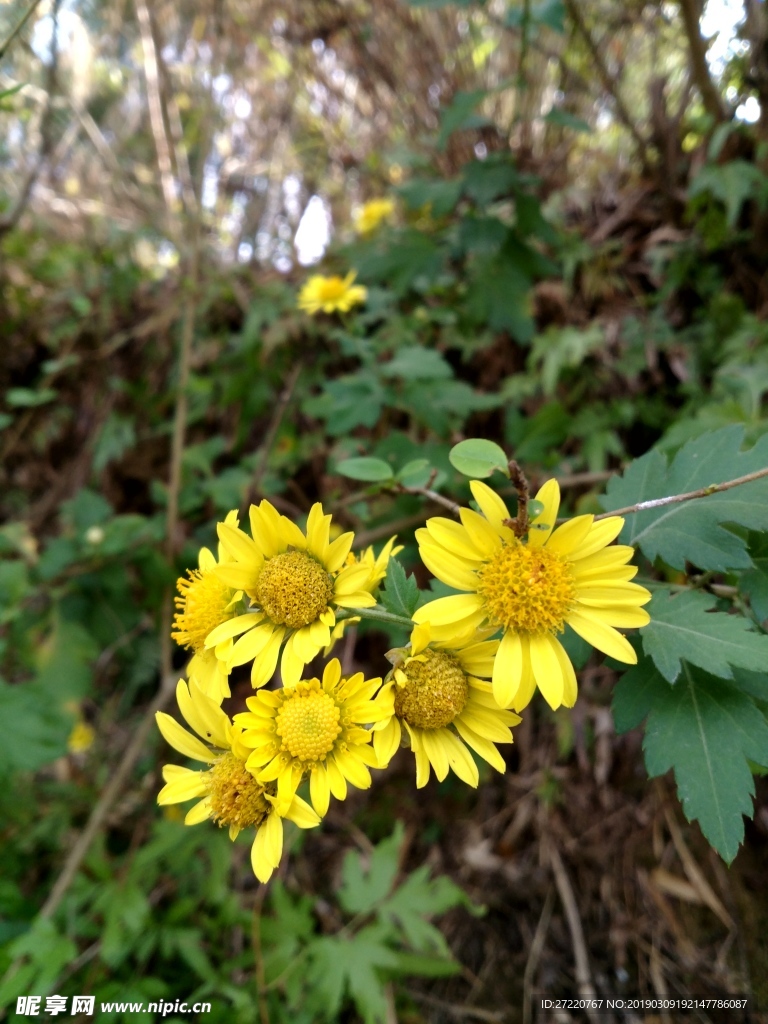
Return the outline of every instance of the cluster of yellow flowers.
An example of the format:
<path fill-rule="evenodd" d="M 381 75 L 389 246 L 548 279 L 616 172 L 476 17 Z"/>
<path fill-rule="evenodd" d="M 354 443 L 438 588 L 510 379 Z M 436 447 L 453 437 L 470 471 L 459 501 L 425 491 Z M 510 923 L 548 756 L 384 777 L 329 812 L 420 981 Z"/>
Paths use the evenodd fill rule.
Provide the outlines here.
<path fill-rule="evenodd" d="M 536 496 L 543 508 L 520 538 L 503 499 L 477 479 L 470 486 L 480 512 L 462 507 L 459 522 L 434 517 L 416 534 L 422 560 L 437 578 L 460 593 L 423 604 L 415 613 L 408 645 L 387 653 L 392 667 L 383 679 L 344 674 L 337 658 L 327 661 L 321 678 L 304 678 L 305 666 L 323 651 L 327 656 L 349 622 L 376 604 L 375 593 L 386 576 L 389 559 L 400 550 L 391 538 L 377 557 L 370 548 L 354 556 L 352 532 L 332 538 L 332 520 L 317 503 L 309 513 L 305 532 L 265 500 L 250 509 L 250 535 L 240 528 L 236 511 L 218 524 L 219 556 L 204 548 L 197 568 L 179 581 L 174 638 L 193 652 L 186 681 L 177 685 L 178 706 L 192 733 L 166 713 L 156 715 L 161 734 L 182 754 L 207 766 L 202 770 L 166 765 L 160 805 L 200 798 L 184 819 L 191 825 L 210 818 L 236 836 L 241 829 L 256 828 L 251 858 L 256 877 L 265 882 L 281 860 L 284 817 L 304 828 L 318 825 L 332 798 L 345 799 L 348 785 L 366 790 L 371 784 L 371 769 L 384 769 L 401 745 L 409 746 L 415 758 L 417 787 L 426 786 L 432 769 L 440 781 L 451 771 L 472 787 L 479 783 L 473 751 L 502 773 L 506 766 L 496 744 L 513 742 L 511 730 L 538 686 L 550 707 L 573 706 L 578 690 L 573 666 L 557 637 L 566 623 L 591 644 L 621 662 L 636 662 L 634 650 L 618 629 L 646 625 L 649 592 L 633 582 L 632 547 L 612 545 L 624 521 L 581 515 L 555 528 L 560 499 L 557 481 L 549 480 Z M 222 708 L 232 669 L 250 663 L 254 695 L 245 700 L 249 710 L 229 717 Z M 280 689 L 265 689 L 280 662 Z M 309 804 L 297 794 L 304 779 L 309 780 Z"/>

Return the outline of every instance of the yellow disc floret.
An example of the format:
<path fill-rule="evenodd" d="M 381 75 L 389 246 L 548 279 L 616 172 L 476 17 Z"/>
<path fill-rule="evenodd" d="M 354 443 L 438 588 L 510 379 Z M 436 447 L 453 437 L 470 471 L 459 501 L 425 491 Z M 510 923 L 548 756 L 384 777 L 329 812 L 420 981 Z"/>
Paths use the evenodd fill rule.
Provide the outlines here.
<path fill-rule="evenodd" d="M 326 608 L 333 595 L 333 581 L 330 575 L 319 562 L 305 552 L 294 550 L 273 556 L 265 564 L 259 575 L 256 585 L 256 598 L 273 623 L 299 629 L 315 621 Z"/>
<path fill-rule="evenodd" d="M 544 547 L 534 548 L 515 540 L 504 544 L 483 568 L 478 571 L 478 594 L 483 598 L 491 622 L 516 632 L 534 635 L 563 632 L 566 617 L 573 607 L 576 597 L 576 582 L 570 563 L 562 556 Z"/>
<path fill-rule="evenodd" d="M 315 762 L 323 759 L 334 747 L 337 738 L 342 730 L 340 722 L 340 709 L 332 697 L 322 690 L 317 680 L 298 683 L 277 712 L 275 731 L 282 740 L 282 749 L 301 762 Z"/>
<path fill-rule="evenodd" d="M 202 654 L 205 650 L 205 640 L 213 629 L 234 616 L 237 612 L 229 608 L 233 597 L 233 590 L 221 581 L 213 572 L 196 569 L 187 571 L 188 578 L 179 578 L 176 585 L 180 594 L 174 598 L 177 610 L 174 620 L 175 631 L 171 634 L 174 640 L 181 646 L 194 650 L 196 654 Z"/>
<path fill-rule="evenodd" d="M 209 773 L 210 787 L 211 818 L 221 826 L 234 826 L 240 829 L 253 825 L 259 826 L 270 811 L 270 804 L 265 798 L 265 789 L 247 769 L 244 762 L 231 753 L 226 753 L 214 764 Z"/>
<path fill-rule="evenodd" d="M 405 685 L 396 687 L 394 702 L 395 713 L 410 725 L 425 729 L 439 729 L 449 724 L 463 711 L 470 693 L 466 676 L 457 658 L 446 652 L 427 649 L 424 653 L 408 661 L 398 674 L 406 677 Z"/>

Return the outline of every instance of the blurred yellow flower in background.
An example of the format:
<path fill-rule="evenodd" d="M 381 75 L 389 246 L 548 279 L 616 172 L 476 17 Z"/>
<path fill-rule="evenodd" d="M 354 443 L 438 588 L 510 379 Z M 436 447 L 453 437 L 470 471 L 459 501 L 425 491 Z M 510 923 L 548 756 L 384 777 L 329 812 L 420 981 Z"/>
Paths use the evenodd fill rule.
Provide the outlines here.
<path fill-rule="evenodd" d="M 311 315 L 319 313 L 347 312 L 355 305 L 365 302 L 368 290 L 363 286 L 353 284 L 357 273 L 351 270 L 346 277 L 315 275 L 309 278 L 300 291 L 297 304 L 299 309 Z"/>
<path fill-rule="evenodd" d="M 76 722 L 71 731 L 67 743 L 67 747 L 70 753 L 75 754 L 83 753 L 91 747 L 95 738 L 95 731 L 93 727 L 82 719 Z"/>
<path fill-rule="evenodd" d="M 391 218 L 394 212 L 395 206 L 393 199 L 382 198 L 370 200 L 357 209 L 353 215 L 354 225 L 357 232 L 364 235 L 374 232 L 382 222 Z"/>

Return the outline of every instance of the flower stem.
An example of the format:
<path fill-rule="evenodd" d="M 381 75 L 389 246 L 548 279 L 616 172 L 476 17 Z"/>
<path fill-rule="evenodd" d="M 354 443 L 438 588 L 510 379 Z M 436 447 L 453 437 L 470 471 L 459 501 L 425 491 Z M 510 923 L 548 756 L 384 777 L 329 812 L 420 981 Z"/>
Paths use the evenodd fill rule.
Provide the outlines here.
<path fill-rule="evenodd" d="M 345 619 L 353 617 L 358 617 L 372 621 L 385 622 L 395 625 L 400 625 L 410 630 L 414 624 L 412 619 L 387 611 L 379 606 L 361 608 L 339 609 L 336 614 L 337 619 Z"/>

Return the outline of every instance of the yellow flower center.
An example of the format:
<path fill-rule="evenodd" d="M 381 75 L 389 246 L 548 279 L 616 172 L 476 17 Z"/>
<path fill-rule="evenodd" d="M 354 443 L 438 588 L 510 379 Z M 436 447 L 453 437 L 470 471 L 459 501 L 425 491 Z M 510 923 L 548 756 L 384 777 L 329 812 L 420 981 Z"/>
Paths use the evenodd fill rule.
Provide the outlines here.
<path fill-rule="evenodd" d="M 576 588 L 571 566 L 564 557 L 543 547 L 535 549 L 517 540 L 502 546 L 479 572 L 478 594 L 484 599 L 487 612 L 492 623 L 523 633 L 537 635 L 549 632 L 562 632 L 566 616 L 574 604 Z"/>
<path fill-rule="evenodd" d="M 194 650 L 198 654 L 203 653 L 206 638 L 213 629 L 236 614 L 236 610 L 227 610 L 233 596 L 233 591 L 216 577 L 215 573 L 197 569 L 188 571 L 188 579 L 181 578 L 176 581 L 179 595 L 174 598 L 177 610 L 174 620 L 175 631 L 171 633 L 173 638 L 181 646 Z"/>
<path fill-rule="evenodd" d="M 326 608 L 333 594 L 332 578 L 322 565 L 303 551 L 289 551 L 270 558 L 264 566 L 257 580 L 255 592 L 257 600 L 270 619 L 276 624 L 298 629 L 314 622 Z"/>
<path fill-rule="evenodd" d="M 423 661 L 414 659 L 401 669 L 407 680 L 405 686 L 396 686 L 394 705 L 396 715 L 417 728 L 438 729 L 450 724 L 462 711 L 467 701 L 469 689 L 466 676 L 457 659 L 449 653 L 428 649 L 419 656 Z"/>
<path fill-rule="evenodd" d="M 214 764 L 209 773 L 211 810 L 211 818 L 221 826 L 233 825 L 240 829 L 253 825 L 259 826 L 270 811 L 270 804 L 264 797 L 265 789 L 246 768 L 244 762 L 231 753 L 227 753 Z"/>
<path fill-rule="evenodd" d="M 282 739 L 282 750 L 288 752 L 292 757 L 304 762 L 322 761 L 334 747 L 336 739 L 342 730 L 340 723 L 340 710 L 331 696 L 323 691 L 318 681 L 300 682 L 288 694 L 276 716 L 276 732 Z"/>

